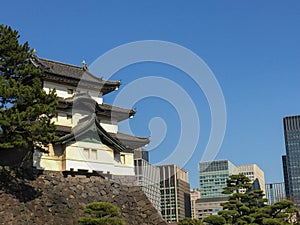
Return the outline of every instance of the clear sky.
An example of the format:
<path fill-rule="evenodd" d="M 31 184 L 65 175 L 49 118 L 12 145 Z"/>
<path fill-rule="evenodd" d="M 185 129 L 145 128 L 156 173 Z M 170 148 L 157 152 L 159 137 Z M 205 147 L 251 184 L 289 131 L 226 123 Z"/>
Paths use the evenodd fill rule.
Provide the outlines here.
<path fill-rule="evenodd" d="M 22 41 L 29 41 L 31 47 L 36 49 L 38 56 L 78 65 L 85 59 L 89 65 L 101 55 L 119 45 L 142 40 L 160 40 L 172 42 L 188 48 L 202 58 L 214 73 L 222 89 L 227 109 L 227 128 L 223 144 L 216 159 L 230 159 L 235 165 L 256 163 L 264 170 L 266 182 L 283 182 L 281 155 L 285 153 L 283 140 L 282 117 L 289 115 L 300 114 L 300 43 L 300 4 L 298 0 L 285 1 L 271 0 L 263 1 L 259 0 L 245 1 L 232 0 L 224 1 L 178 1 L 174 0 L 156 1 L 57 1 L 11 1 L 2 1 L 1 6 L 0 22 L 19 30 Z M 183 72 L 169 66 L 156 63 L 140 63 L 123 69 L 115 74 L 111 79 L 121 79 L 123 84 L 119 90 L 105 97 L 106 102 L 111 103 L 118 92 L 133 80 L 146 76 L 159 76 L 174 81 L 185 90 L 195 102 L 201 125 L 201 132 L 199 142 L 191 159 L 184 168 L 189 171 L 191 187 L 198 187 L 198 164 L 208 140 L 210 128 L 210 113 L 207 101 L 201 90 Z M 158 97 L 141 98 L 133 107 L 137 109 L 137 114 L 130 122 L 135 135 L 155 137 L 155 129 L 151 135 L 148 125 L 151 118 L 156 117 L 163 119 L 167 129 L 166 137 L 161 144 L 150 152 L 151 161 L 155 163 L 172 152 L 176 145 L 180 135 L 180 118 L 175 105 Z"/>

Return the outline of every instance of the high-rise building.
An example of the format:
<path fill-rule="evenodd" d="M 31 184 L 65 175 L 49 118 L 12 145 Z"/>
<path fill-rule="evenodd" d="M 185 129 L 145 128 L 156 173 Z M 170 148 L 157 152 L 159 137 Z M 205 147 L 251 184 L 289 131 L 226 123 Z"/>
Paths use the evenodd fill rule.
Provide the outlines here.
<path fill-rule="evenodd" d="M 173 165 L 159 165 L 160 173 L 160 183 L 161 205 L 161 214 L 164 219 L 168 222 L 177 222 L 181 219 L 187 217 L 191 217 L 190 189 L 190 186 L 188 178 L 188 172 L 184 170 L 176 165 L 172 164 Z"/>
<path fill-rule="evenodd" d="M 228 160 L 217 160 L 219 161 L 201 162 L 199 164 L 199 175 L 200 187 L 201 199 L 214 198 L 221 197 L 225 197 L 228 195 L 222 194 L 222 192 L 224 187 L 226 187 L 228 177 L 233 174 L 237 174 L 237 167 L 232 163 Z"/>
<path fill-rule="evenodd" d="M 290 194 L 289 196 L 289 188 L 288 175 L 287 168 L 286 159 L 286 155 L 283 155 L 282 158 L 283 172 L 284 176 L 284 180 L 285 192 L 286 198 L 289 198 Z"/>
<path fill-rule="evenodd" d="M 285 191 L 285 187 L 284 182 L 280 183 L 272 183 L 266 184 L 266 197 L 268 200 L 268 204 L 270 205 L 282 200 L 286 199 Z"/>
<path fill-rule="evenodd" d="M 290 116 L 283 118 L 284 133 L 286 153 L 286 157 L 283 157 L 284 175 L 284 179 L 286 183 L 286 193 L 288 198 L 293 201 L 298 208 L 300 208 L 300 115 L 295 116 Z"/>
<path fill-rule="evenodd" d="M 161 213 L 161 208 L 160 203 L 161 205 L 160 186 L 160 172 L 158 167 L 151 165 L 148 161 L 148 152 L 141 149 L 136 149 L 134 152 L 134 163 L 135 173 L 139 187 L 140 185 L 145 194 L 152 203 L 159 213 Z"/>
<path fill-rule="evenodd" d="M 192 218 L 197 219 L 196 205 L 196 201 L 201 198 L 200 189 L 198 188 L 195 188 L 191 189 L 190 195 L 191 203 L 191 214 Z"/>
<path fill-rule="evenodd" d="M 265 188 L 265 184 L 264 173 L 258 165 L 254 164 L 250 164 L 248 165 L 242 165 L 237 167 L 238 169 L 238 173 L 241 174 L 242 174 L 249 178 L 253 184 L 253 189 L 256 190 L 262 190 L 264 194 L 266 193 Z"/>

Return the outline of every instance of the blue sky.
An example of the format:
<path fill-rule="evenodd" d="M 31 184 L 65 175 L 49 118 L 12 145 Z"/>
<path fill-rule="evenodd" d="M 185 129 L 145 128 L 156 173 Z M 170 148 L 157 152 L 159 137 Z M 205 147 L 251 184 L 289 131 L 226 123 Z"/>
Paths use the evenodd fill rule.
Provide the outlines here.
<path fill-rule="evenodd" d="M 143 40 L 160 40 L 172 42 L 186 47 L 202 58 L 214 73 L 223 91 L 227 110 L 227 128 L 225 138 L 217 159 L 230 159 L 235 165 L 257 163 L 265 172 L 266 182 L 279 182 L 283 180 L 282 176 L 281 155 L 285 153 L 282 126 L 282 118 L 287 115 L 299 114 L 300 78 L 300 2 L 296 0 L 286 1 L 269 0 L 265 1 L 213 1 L 120 1 L 85 1 L 12 1 L 3 1 L 1 7 L 0 22 L 19 30 L 22 41 L 29 41 L 31 47 L 36 49 L 38 56 L 79 65 L 84 58 L 89 64 L 110 49 L 129 42 Z M 169 66 L 156 63 L 141 63 L 123 69 L 114 75 L 112 79 L 121 79 L 124 87 L 130 82 L 140 77 L 154 75 L 164 77 L 176 82 L 189 93 L 197 108 L 201 125 L 200 141 L 192 158 L 184 167 L 189 171 L 191 187 L 198 186 L 198 164 L 209 137 L 210 125 L 210 113 L 206 98 L 202 92 L 183 72 Z M 151 161 L 155 162 L 171 153 L 180 135 L 180 116 L 173 105 L 159 98 L 145 98 L 132 107 L 137 108 L 137 115 L 130 122 L 135 135 L 150 136 L 148 125 L 152 117 L 162 117 L 168 128 L 166 137 L 160 146 L 150 152 Z M 105 102 L 113 102 L 116 92 L 105 97 Z"/>

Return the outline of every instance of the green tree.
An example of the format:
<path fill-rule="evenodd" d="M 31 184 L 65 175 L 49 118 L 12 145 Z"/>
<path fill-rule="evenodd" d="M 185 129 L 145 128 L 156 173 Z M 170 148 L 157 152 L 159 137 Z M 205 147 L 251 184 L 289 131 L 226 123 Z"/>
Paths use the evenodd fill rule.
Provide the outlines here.
<path fill-rule="evenodd" d="M 178 223 L 178 225 L 202 225 L 202 222 L 200 220 L 189 218 L 183 218 L 185 219 L 181 219 Z"/>
<path fill-rule="evenodd" d="M 120 218 L 114 217 L 119 215 L 120 213 L 119 209 L 110 203 L 106 202 L 95 202 L 88 204 L 85 209 L 84 212 L 90 215 L 91 216 L 86 217 L 82 217 L 78 219 L 79 224 L 82 225 L 125 225 L 125 222 Z"/>
<path fill-rule="evenodd" d="M 218 212 L 219 216 L 216 215 L 207 217 L 204 221 L 209 224 L 214 225 L 222 224 L 222 219 L 224 220 L 224 224 L 241 225 L 245 224 L 250 225 L 279 225 L 294 224 L 291 219 L 298 211 L 291 201 L 285 200 L 276 203 L 272 205 L 265 204 L 266 200 L 262 191 L 260 190 L 253 190 L 252 185 L 249 178 L 241 174 L 237 175 L 231 175 L 227 182 L 227 187 L 225 187 L 223 193 L 228 194 L 228 201 L 222 204 L 223 210 Z"/>
<path fill-rule="evenodd" d="M 19 42 L 19 35 L 17 31 L 8 26 L 0 25 L 0 151 L 5 149 L 10 150 L 23 149 L 29 152 L 33 152 L 34 147 L 39 147 L 50 143 L 57 139 L 55 132 L 55 126 L 51 121 L 51 117 L 57 105 L 58 100 L 54 90 L 47 94 L 42 88 L 42 78 L 43 74 L 41 70 L 37 68 L 31 63 L 30 59 L 35 52 L 29 46 L 28 41 L 21 45 Z"/>
<path fill-rule="evenodd" d="M 215 215 L 212 215 L 208 217 L 203 220 L 206 224 L 213 225 L 223 225 L 227 222 L 226 221 L 223 217 Z"/>

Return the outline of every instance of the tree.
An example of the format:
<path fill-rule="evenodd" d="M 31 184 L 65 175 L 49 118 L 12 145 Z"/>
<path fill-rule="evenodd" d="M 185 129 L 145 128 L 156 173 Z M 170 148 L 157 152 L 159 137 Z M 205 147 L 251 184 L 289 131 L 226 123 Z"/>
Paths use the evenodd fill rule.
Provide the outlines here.
<path fill-rule="evenodd" d="M 188 218 L 183 218 L 185 219 L 181 219 L 178 223 L 178 225 L 202 225 L 201 221 L 196 219 Z"/>
<path fill-rule="evenodd" d="M 35 52 L 29 46 L 28 41 L 21 45 L 19 42 L 19 35 L 17 31 L 8 26 L 0 25 L 0 150 L 11 150 L 22 149 L 28 152 L 33 152 L 34 148 L 49 144 L 58 138 L 55 134 L 56 127 L 51 121 L 51 117 L 57 105 L 58 100 L 54 90 L 47 94 L 42 88 L 42 78 L 43 74 L 41 70 L 37 68 L 31 63 L 30 59 Z"/>
<path fill-rule="evenodd" d="M 88 204 L 85 209 L 84 212 L 89 214 L 91 216 L 87 217 L 82 217 L 78 219 L 79 224 L 84 225 L 125 225 L 125 222 L 120 218 L 114 217 L 119 215 L 120 213 L 119 209 L 110 203 L 106 202 L 95 202 Z"/>
<path fill-rule="evenodd" d="M 226 222 L 224 218 L 220 216 L 214 215 L 212 215 L 208 217 L 203 220 L 204 222 L 210 225 L 224 225 Z"/>
<path fill-rule="evenodd" d="M 229 224 L 240 225 L 244 224 L 253 225 L 277 225 L 294 224 L 290 218 L 298 212 L 298 211 L 291 201 L 285 200 L 276 203 L 272 205 L 265 204 L 266 200 L 262 191 L 260 190 L 253 190 L 252 185 L 249 178 L 241 174 L 237 175 L 231 175 L 227 182 L 227 187 L 225 187 L 223 193 L 229 194 L 228 201 L 222 204 L 223 210 L 218 212 L 219 216 L 216 215 L 207 217 L 204 222 L 214 225 L 222 224 L 222 219 L 224 220 L 224 224 Z"/>

